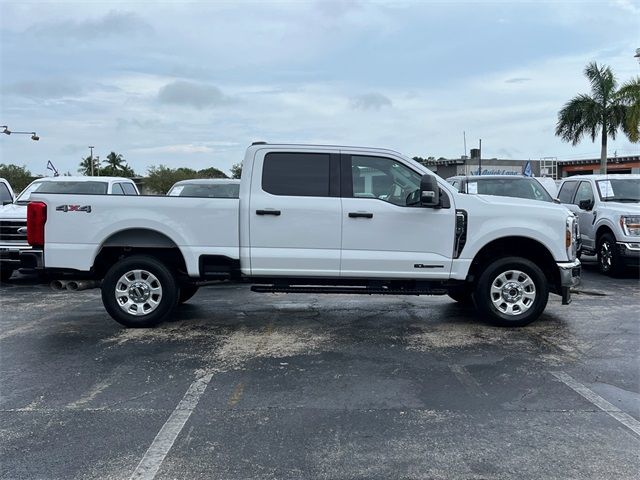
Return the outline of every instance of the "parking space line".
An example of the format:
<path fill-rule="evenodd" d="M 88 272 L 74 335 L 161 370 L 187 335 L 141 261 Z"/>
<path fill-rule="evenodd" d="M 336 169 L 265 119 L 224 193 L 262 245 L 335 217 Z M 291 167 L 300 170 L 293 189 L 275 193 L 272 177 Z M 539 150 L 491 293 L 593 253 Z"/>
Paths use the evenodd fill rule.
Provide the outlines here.
<path fill-rule="evenodd" d="M 153 480 L 165 458 L 199 401 L 211 380 L 213 374 L 208 374 L 195 380 L 190 386 L 185 394 L 168 419 L 160 430 L 131 476 L 130 480 Z"/>
<path fill-rule="evenodd" d="M 585 386 L 574 379 L 566 373 L 561 371 L 550 372 L 559 380 L 597 407 L 612 417 L 635 433 L 636 435 L 640 436 L 640 422 L 630 415 L 624 412 Z"/>

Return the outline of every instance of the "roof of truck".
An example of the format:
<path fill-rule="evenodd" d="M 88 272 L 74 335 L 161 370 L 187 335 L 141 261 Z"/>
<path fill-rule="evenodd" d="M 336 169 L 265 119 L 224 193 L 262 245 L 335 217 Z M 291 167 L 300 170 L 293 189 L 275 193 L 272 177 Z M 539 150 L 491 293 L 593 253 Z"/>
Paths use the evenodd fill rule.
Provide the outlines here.
<path fill-rule="evenodd" d="M 133 182 L 133 180 L 129 178 L 123 177 L 99 176 L 58 176 L 56 177 L 44 177 L 36 178 L 33 182 L 42 181 L 50 181 L 57 182 L 74 181 L 78 182 L 99 181 L 106 183 L 111 183 L 115 182 L 128 181 Z"/>
<path fill-rule="evenodd" d="M 205 178 L 201 179 L 191 179 L 179 181 L 174 184 L 174 186 L 178 185 L 195 184 L 203 185 L 204 184 L 239 184 L 241 180 L 237 179 L 233 179 L 211 178 Z"/>
<path fill-rule="evenodd" d="M 590 174 L 588 175 L 576 175 L 569 177 L 563 178 L 562 181 L 575 180 L 595 180 L 618 179 L 631 179 L 640 180 L 640 174 Z"/>

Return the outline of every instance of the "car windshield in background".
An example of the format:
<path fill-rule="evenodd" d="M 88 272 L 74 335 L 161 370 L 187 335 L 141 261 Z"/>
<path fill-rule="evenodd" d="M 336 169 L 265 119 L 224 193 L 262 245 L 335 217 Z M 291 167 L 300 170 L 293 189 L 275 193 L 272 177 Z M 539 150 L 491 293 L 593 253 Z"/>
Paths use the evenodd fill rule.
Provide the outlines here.
<path fill-rule="evenodd" d="M 239 184 L 186 184 L 182 185 L 176 185 L 168 192 L 168 196 L 196 197 L 215 198 L 239 198 Z"/>
<path fill-rule="evenodd" d="M 599 180 L 596 182 L 599 190 L 600 197 L 603 201 L 626 202 L 640 202 L 640 181 L 637 179 L 608 179 L 604 180 Z"/>
<path fill-rule="evenodd" d="M 534 179 L 530 178 L 510 178 L 506 179 L 498 178 L 488 178 L 484 179 L 481 178 L 468 181 L 467 189 L 468 193 L 473 193 L 497 196 L 503 196 L 553 202 L 552 197 L 542 185 Z"/>
<path fill-rule="evenodd" d="M 4 183 L 0 183 L 0 200 L 1 204 L 9 203 L 13 201 L 11 194 L 8 188 Z"/>
<path fill-rule="evenodd" d="M 36 182 L 30 185 L 21 193 L 16 202 L 17 203 L 25 204 L 29 201 L 31 194 L 35 192 L 40 193 L 77 194 L 107 194 L 108 184 L 105 182 L 91 181 L 83 182 L 71 181 L 67 182 L 61 181 L 43 181 L 41 182 Z"/>

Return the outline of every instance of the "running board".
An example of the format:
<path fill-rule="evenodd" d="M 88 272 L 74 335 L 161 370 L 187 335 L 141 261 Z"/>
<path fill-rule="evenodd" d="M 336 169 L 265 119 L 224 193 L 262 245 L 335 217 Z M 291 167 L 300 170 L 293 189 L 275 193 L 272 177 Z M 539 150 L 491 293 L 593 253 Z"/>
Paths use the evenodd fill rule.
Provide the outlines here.
<path fill-rule="evenodd" d="M 376 295 L 443 295 L 449 291 L 441 288 L 429 289 L 401 289 L 361 287 L 335 286 L 297 286 L 275 285 L 252 285 L 251 291 L 259 293 L 296 293 L 319 294 L 353 294 Z"/>

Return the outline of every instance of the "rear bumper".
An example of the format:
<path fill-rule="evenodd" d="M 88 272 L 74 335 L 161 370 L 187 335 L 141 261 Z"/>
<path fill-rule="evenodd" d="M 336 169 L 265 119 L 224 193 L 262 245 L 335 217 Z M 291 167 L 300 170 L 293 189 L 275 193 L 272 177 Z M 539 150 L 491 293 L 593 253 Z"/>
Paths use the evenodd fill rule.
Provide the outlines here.
<path fill-rule="evenodd" d="M 580 277 L 581 273 L 581 262 L 577 259 L 572 262 L 558 262 L 557 264 L 560 276 L 560 293 L 562 297 L 562 304 L 565 305 L 571 303 L 571 288 L 579 285 L 581 281 Z"/>

